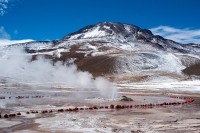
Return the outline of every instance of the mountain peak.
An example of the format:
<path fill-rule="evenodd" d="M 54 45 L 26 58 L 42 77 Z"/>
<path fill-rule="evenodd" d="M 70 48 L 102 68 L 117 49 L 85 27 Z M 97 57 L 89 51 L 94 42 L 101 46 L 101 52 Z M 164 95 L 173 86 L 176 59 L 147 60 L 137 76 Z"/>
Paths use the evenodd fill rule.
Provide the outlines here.
<path fill-rule="evenodd" d="M 44 44 L 40 42 L 30 43 L 32 44 L 26 43 L 24 44 L 27 49 L 36 49 L 35 46 L 36 46 L 38 51 L 38 49 L 43 49 L 47 47 L 53 47 L 52 50 L 56 49 L 60 47 L 68 48 L 74 46 L 74 48 L 71 48 L 76 50 L 79 45 L 82 45 L 82 49 L 98 49 L 93 47 L 97 47 L 102 50 L 98 50 L 100 51 L 111 49 L 135 50 L 137 49 L 142 50 L 147 48 L 148 49 L 162 51 L 171 51 L 184 53 L 191 52 L 195 52 L 199 51 L 199 46 L 191 44 L 192 45 L 185 45 L 175 42 L 176 41 L 166 39 L 161 36 L 157 35 L 154 35 L 151 31 L 147 29 L 143 29 L 137 26 L 131 24 L 127 24 L 118 22 L 101 22 L 94 25 L 89 25 L 73 33 L 67 35 L 62 38 L 62 39 L 54 41 L 49 42 Z M 35 45 L 41 45 L 39 48 Z M 84 48 L 83 47 L 84 44 Z"/>
<path fill-rule="evenodd" d="M 117 22 L 101 22 L 95 25 L 90 25 L 85 27 L 81 29 L 76 32 L 69 34 L 62 39 L 65 40 L 76 40 L 81 39 L 96 38 L 100 38 L 104 37 L 108 38 L 110 37 L 114 39 L 117 39 L 123 41 L 129 41 L 135 39 L 136 39 L 137 36 L 143 34 L 145 37 L 150 38 L 150 36 L 153 36 L 152 32 L 150 30 L 142 29 L 139 27 L 134 25 L 121 23 Z"/>

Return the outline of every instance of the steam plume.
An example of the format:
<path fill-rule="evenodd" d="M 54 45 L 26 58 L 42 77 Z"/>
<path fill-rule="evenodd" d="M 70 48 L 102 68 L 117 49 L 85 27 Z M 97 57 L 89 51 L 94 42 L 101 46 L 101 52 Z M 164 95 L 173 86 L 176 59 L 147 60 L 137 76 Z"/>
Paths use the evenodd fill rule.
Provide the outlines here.
<path fill-rule="evenodd" d="M 58 61 L 59 62 L 54 63 L 50 60 L 48 60 L 41 56 L 34 61 L 31 61 L 31 56 L 22 50 L 11 49 L 7 51 L 1 51 L 0 56 L 0 65 L 1 67 L 0 72 L 0 76 L 4 77 L 8 77 L 14 80 L 17 80 L 17 82 L 21 82 L 28 83 L 33 85 L 40 84 L 45 85 L 51 87 L 51 86 L 60 85 L 64 85 L 64 86 L 77 88 L 86 89 L 91 88 L 89 89 L 99 90 L 102 95 L 108 97 L 113 97 L 117 89 L 114 85 L 107 80 L 101 77 L 99 77 L 94 80 L 93 76 L 88 72 L 86 72 L 78 71 L 76 65 L 63 65 L 63 63 Z"/>

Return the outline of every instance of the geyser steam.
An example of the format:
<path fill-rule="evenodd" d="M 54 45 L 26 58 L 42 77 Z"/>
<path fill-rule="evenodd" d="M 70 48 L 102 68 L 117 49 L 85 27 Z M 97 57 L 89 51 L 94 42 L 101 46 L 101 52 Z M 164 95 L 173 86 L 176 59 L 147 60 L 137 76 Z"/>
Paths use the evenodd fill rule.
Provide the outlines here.
<path fill-rule="evenodd" d="M 11 49 L 7 51 L 2 51 L 0 54 L 0 76 L 4 77 L 8 77 L 17 81 L 18 82 L 22 82 L 32 84 L 33 87 L 37 84 L 41 84 L 47 86 L 63 85 L 67 87 L 71 87 L 84 89 L 88 88 L 100 91 L 101 95 L 111 98 L 113 98 L 114 95 L 117 91 L 117 87 L 115 86 L 107 80 L 101 77 L 99 77 L 94 80 L 92 75 L 88 72 L 86 72 L 78 71 L 76 65 L 67 65 L 60 62 L 53 63 L 52 61 L 48 60 L 41 56 L 34 61 L 31 61 L 31 57 L 30 54 L 25 53 L 23 50 Z"/>

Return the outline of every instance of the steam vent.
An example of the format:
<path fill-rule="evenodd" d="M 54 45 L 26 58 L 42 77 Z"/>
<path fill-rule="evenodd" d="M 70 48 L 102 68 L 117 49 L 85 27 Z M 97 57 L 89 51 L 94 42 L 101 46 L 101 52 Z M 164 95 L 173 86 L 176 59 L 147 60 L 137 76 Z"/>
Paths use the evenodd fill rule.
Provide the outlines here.
<path fill-rule="evenodd" d="M 121 101 L 132 101 L 134 100 L 126 96 L 122 96 L 118 99 Z"/>

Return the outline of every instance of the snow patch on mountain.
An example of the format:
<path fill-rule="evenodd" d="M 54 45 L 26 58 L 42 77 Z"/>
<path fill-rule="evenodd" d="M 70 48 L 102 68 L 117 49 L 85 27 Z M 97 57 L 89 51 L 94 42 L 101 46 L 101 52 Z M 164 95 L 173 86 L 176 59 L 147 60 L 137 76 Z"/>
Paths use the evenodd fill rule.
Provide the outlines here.
<path fill-rule="evenodd" d="M 185 68 L 186 67 L 182 65 L 181 61 L 177 57 L 170 53 L 165 53 L 165 54 L 157 52 L 158 53 L 146 53 L 142 52 L 144 53 L 136 53 L 132 54 L 124 55 L 117 56 L 115 63 L 115 69 L 117 72 L 118 73 L 133 73 L 147 72 L 149 71 L 154 72 L 158 71 L 163 72 L 168 72 L 181 73 L 181 70 Z"/>
<path fill-rule="evenodd" d="M 58 49 L 54 51 L 53 54 L 55 57 L 60 58 L 61 56 L 61 52 L 65 51 L 63 50 L 65 49 Z"/>
<path fill-rule="evenodd" d="M 99 30 L 100 27 L 99 26 L 97 27 L 91 31 L 87 33 L 86 32 L 83 38 L 90 38 L 99 37 L 106 36 L 106 35 L 105 31 L 103 31 Z"/>

